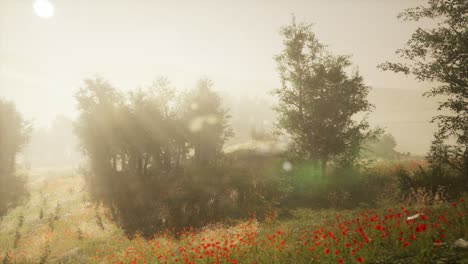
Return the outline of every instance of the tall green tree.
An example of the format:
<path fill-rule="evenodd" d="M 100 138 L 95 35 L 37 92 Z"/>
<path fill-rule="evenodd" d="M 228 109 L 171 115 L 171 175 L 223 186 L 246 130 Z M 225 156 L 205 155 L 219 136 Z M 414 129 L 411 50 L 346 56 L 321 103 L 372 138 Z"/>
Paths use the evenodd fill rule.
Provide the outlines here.
<path fill-rule="evenodd" d="M 311 29 L 311 25 L 302 23 L 296 23 L 294 17 L 292 23 L 282 28 L 281 33 L 283 40 L 283 51 L 275 57 L 279 70 L 282 86 L 273 92 L 278 96 L 279 103 L 276 109 L 279 115 L 278 126 L 293 138 L 293 151 L 302 158 L 321 161 L 322 175 L 326 174 L 327 163 L 333 159 L 338 159 L 344 162 L 351 162 L 350 157 L 355 157 L 363 141 L 372 135 L 365 117 L 358 121 L 354 118 L 356 114 L 370 112 L 372 105 L 366 100 L 370 88 L 364 84 L 363 78 L 357 70 L 350 74 L 346 71 L 352 65 L 348 56 L 334 56 L 326 51 L 324 45 L 319 42 Z"/>
<path fill-rule="evenodd" d="M 437 96 L 442 95 L 444 99 L 440 104 L 438 110 L 449 110 L 450 114 L 442 114 L 434 117 L 433 121 L 437 121 L 439 129 L 439 134 L 434 142 L 440 145 L 441 141 L 451 136 L 456 137 L 458 152 L 463 153 L 465 175 L 468 175 L 468 14 L 468 0 L 429 0 L 427 5 L 408 9 L 399 14 L 398 18 L 408 21 L 430 20 L 432 27 L 425 28 L 418 27 L 404 47 L 396 52 L 403 61 L 399 62 L 387 62 L 379 65 L 380 69 L 414 75 L 419 81 L 429 81 L 435 83 L 434 87 L 424 95 L 429 96 Z"/>

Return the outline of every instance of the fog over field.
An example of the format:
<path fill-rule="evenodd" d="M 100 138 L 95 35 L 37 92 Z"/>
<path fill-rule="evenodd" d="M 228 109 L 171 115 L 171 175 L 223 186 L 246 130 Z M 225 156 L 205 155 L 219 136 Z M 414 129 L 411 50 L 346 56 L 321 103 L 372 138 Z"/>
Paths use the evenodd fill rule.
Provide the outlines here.
<path fill-rule="evenodd" d="M 0 263 L 120 264 L 242 264 L 297 264 L 468 263 L 468 0 L 43 0 L 0 0 Z"/>
<path fill-rule="evenodd" d="M 402 9 L 424 3 L 416 0 L 378 1 L 345 1 L 341 0 L 325 1 L 152 1 L 78 1 L 64 0 L 54 2 L 54 17 L 42 18 L 34 14 L 31 0 L 1 0 L 0 5 L 0 96 L 15 101 L 20 112 L 38 128 L 48 128 L 59 114 L 74 119 L 77 115 L 73 94 L 82 86 L 82 79 L 98 75 L 108 80 L 119 89 L 127 90 L 149 85 L 159 76 L 167 76 L 178 90 L 185 90 L 195 85 L 197 79 L 204 77 L 212 79 L 215 89 L 231 101 L 259 98 L 269 104 L 259 104 L 253 114 L 236 112 L 237 106 L 228 104 L 234 120 L 253 120 L 273 122 L 276 117 L 271 108 L 275 101 L 269 92 L 280 85 L 273 56 L 282 48 L 278 28 L 290 21 L 292 12 L 300 20 L 312 22 L 314 31 L 318 37 L 332 52 L 352 55 L 353 66 L 358 67 L 367 85 L 373 87 L 369 100 L 377 106 L 370 116 L 371 125 L 385 127 L 396 138 L 398 151 L 425 154 L 436 127 L 427 123 L 435 113 L 437 99 L 428 100 L 420 96 L 431 84 L 418 82 L 412 77 L 379 70 L 376 66 L 386 60 L 395 59 L 394 51 L 403 45 L 416 27 L 415 23 L 403 23 L 395 18 Z M 247 131 L 235 131 L 240 142 Z"/>

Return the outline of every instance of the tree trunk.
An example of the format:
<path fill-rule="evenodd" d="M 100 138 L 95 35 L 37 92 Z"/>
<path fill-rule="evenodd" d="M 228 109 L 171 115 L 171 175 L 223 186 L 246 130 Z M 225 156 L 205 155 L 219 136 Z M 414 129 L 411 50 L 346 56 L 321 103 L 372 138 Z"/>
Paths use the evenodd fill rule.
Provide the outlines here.
<path fill-rule="evenodd" d="M 320 176 L 324 177 L 326 176 L 327 168 L 327 163 L 328 159 L 327 158 L 323 158 L 321 161 L 321 173 L 322 175 Z"/>

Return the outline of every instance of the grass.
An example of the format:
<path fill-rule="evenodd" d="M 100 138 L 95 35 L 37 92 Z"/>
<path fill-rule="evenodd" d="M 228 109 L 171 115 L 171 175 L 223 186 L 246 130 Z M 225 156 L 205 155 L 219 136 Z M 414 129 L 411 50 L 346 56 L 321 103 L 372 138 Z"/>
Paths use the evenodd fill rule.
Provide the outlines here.
<path fill-rule="evenodd" d="M 463 200 L 429 207 L 422 206 L 404 207 L 397 205 L 387 208 L 342 211 L 330 210 L 295 210 L 289 219 L 279 219 L 274 212 L 262 223 L 253 218 L 241 220 L 234 226 L 215 225 L 199 230 L 188 229 L 178 234 L 177 238 L 167 233 L 156 234 L 153 240 L 145 240 L 138 236 L 132 240 L 127 239 L 122 231 L 110 219 L 108 212 L 100 206 L 89 201 L 82 179 L 69 171 L 44 170 L 33 172 L 30 181 L 31 198 L 21 206 L 10 211 L 0 222 L 0 263 L 361 263 L 468 263 L 468 249 L 454 247 L 454 241 L 460 238 L 468 239 L 467 203 Z M 406 219 L 417 214 L 420 216 L 412 220 Z"/>

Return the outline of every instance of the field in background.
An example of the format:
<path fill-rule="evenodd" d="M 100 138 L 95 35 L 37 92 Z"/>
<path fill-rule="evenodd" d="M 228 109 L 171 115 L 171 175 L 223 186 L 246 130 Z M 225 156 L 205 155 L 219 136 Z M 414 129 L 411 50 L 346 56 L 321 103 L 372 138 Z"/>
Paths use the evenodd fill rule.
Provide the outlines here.
<path fill-rule="evenodd" d="M 178 238 L 167 234 L 157 234 L 153 240 L 147 241 L 139 237 L 133 240 L 127 239 L 124 234 L 111 220 L 110 214 L 98 204 L 91 202 L 85 190 L 82 178 L 69 169 L 38 169 L 30 172 L 30 198 L 22 205 L 10 211 L 0 222 L 0 262 L 5 263 L 229 263 L 454 263 L 468 263 L 467 245 L 457 238 L 468 238 L 467 204 L 462 200 L 429 208 L 409 208 L 404 207 L 382 208 L 376 211 L 368 210 L 339 211 L 329 210 L 317 211 L 296 209 L 288 219 L 279 219 L 274 212 L 263 222 L 258 222 L 255 218 L 240 220 L 235 226 L 213 225 L 196 231 L 190 229 L 178 234 Z"/>

